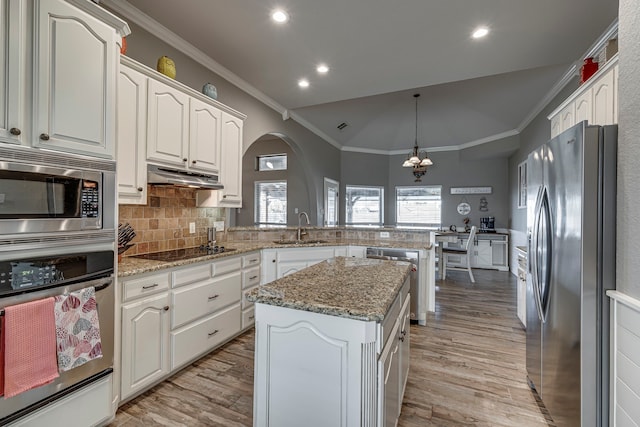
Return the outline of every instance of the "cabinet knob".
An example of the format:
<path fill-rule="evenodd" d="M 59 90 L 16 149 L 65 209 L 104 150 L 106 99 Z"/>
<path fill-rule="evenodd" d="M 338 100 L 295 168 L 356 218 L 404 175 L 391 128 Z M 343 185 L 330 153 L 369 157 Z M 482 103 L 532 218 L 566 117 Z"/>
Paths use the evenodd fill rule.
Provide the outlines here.
<path fill-rule="evenodd" d="M 142 192 L 143 191 L 143 187 L 137 187 L 137 191 Z"/>
<path fill-rule="evenodd" d="M 11 134 L 17 136 L 21 134 L 21 130 L 17 128 L 13 127 L 15 128 L 11 128 L 10 131 Z"/>
<path fill-rule="evenodd" d="M 192 164 L 196 164 L 197 162 L 198 161 L 194 160 L 193 159 Z"/>
<path fill-rule="evenodd" d="M 40 135 L 40 139 L 44 141 L 48 141 L 50 138 L 50 137 L 47 133 L 43 133 Z"/>
<path fill-rule="evenodd" d="M 277 261 L 274 259 L 273 258 L 272 263 L 275 263 Z"/>
<path fill-rule="evenodd" d="M 404 342 L 404 335 L 401 335 L 399 338 L 400 341 L 403 342 Z"/>
<path fill-rule="evenodd" d="M 168 311 L 170 307 L 168 306 L 164 306 L 163 309 L 164 311 Z"/>
<path fill-rule="evenodd" d="M 227 198 L 227 195 L 223 195 L 223 198 Z"/>
<path fill-rule="evenodd" d="M 181 159 L 184 161 L 182 162 L 186 162 L 189 160 L 186 158 Z"/>

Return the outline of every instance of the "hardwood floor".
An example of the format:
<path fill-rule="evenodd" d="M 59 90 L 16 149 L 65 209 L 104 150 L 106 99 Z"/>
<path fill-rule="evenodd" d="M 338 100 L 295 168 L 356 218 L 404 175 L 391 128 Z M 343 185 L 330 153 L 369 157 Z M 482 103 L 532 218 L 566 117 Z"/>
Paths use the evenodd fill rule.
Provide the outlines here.
<path fill-rule="evenodd" d="M 474 270 L 477 284 L 471 284 L 465 272 L 449 272 L 446 281 L 437 281 L 436 312 L 431 314 L 426 327 L 411 325 L 411 356 L 409 377 L 398 427 L 451 426 L 554 426 L 527 385 L 525 359 L 525 334 L 515 314 L 515 276 L 502 272 Z M 246 333 L 191 365 L 119 409 L 115 420 L 109 427 L 161 426 L 252 426 L 253 362 L 254 336 L 253 331 Z"/>

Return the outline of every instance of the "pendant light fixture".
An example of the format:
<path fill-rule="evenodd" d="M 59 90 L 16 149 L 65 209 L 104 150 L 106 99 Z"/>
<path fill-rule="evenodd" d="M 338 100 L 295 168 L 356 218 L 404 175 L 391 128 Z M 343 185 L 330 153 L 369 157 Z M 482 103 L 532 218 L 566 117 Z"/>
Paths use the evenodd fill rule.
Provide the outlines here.
<path fill-rule="evenodd" d="M 419 150 L 417 135 L 418 137 L 418 99 L 421 94 L 414 94 L 415 102 L 415 144 L 412 152 L 407 157 L 407 158 L 402 165 L 403 167 L 412 168 L 412 171 L 415 178 L 415 182 L 421 182 L 421 177 L 425 175 L 428 166 L 434 165 L 433 163 L 429 158 L 426 150 Z"/>

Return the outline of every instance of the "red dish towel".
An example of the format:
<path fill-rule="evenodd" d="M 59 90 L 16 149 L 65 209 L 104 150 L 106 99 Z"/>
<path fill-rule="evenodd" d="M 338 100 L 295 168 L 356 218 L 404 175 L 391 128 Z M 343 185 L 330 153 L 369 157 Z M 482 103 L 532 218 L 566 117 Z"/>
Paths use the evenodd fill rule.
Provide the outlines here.
<path fill-rule="evenodd" d="M 54 312 L 54 297 L 13 306 L 5 307 L 5 327 L 3 332 L 5 349 L 4 377 L 5 375 L 4 387 L 5 397 L 9 398 L 23 392 L 48 383 L 59 376 L 57 367 L 56 348 L 56 336 Z"/>

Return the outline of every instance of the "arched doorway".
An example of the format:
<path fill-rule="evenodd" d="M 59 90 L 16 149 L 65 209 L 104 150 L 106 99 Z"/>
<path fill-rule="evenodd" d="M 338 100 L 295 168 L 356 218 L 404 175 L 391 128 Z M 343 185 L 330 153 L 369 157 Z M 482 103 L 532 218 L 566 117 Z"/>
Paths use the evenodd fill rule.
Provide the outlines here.
<path fill-rule="evenodd" d="M 310 168 L 298 145 L 284 134 L 278 133 L 268 133 L 256 139 L 247 149 L 243 155 L 243 208 L 236 211 L 235 226 L 273 225 L 277 224 L 297 226 L 299 212 L 307 212 L 313 224 L 317 223 L 317 212 L 316 189 L 312 182 Z M 286 154 L 286 168 L 274 167 L 260 167 L 259 159 L 268 156 L 277 156 Z M 286 189 L 285 206 L 281 203 L 283 184 Z M 265 215 L 267 198 L 271 201 L 269 215 Z M 286 211 L 284 222 L 280 210 Z"/>

